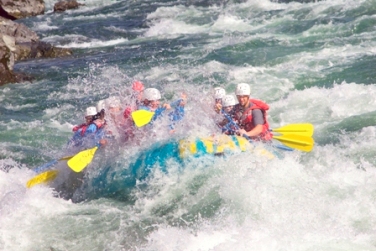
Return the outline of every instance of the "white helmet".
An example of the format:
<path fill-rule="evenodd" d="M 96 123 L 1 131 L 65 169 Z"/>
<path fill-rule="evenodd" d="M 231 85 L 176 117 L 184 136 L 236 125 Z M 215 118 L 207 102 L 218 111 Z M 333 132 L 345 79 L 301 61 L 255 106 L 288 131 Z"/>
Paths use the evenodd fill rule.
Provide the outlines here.
<path fill-rule="evenodd" d="M 223 99 L 222 100 L 222 105 L 223 107 L 234 106 L 236 104 L 236 100 L 235 100 L 234 96 L 230 95 L 225 95 Z"/>
<path fill-rule="evenodd" d="M 96 107 L 88 107 L 86 110 L 85 117 L 89 116 L 93 116 L 97 114 L 97 112 Z"/>
<path fill-rule="evenodd" d="M 237 85 L 235 93 L 237 95 L 243 96 L 248 95 L 250 95 L 251 92 L 249 84 L 243 83 L 241 83 Z"/>
<path fill-rule="evenodd" d="M 215 93 L 214 95 L 215 99 L 222 99 L 226 94 L 226 93 L 225 89 L 220 87 L 217 87 L 214 89 Z"/>
<path fill-rule="evenodd" d="M 100 100 L 99 102 L 98 100 L 97 107 L 96 108 L 98 112 L 103 111 L 101 110 L 105 109 L 105 100 Z"/>
<path fill-rule="evenodd" d="M 143 95 L 143 99 L 146 100 L 153 101 L 161 99 L 161 95 L 158 89 L 154 88 L 147 88 L 146 90 L 145 88 Z"/>
<path fill-rule="evenodd" d="M 120 102 L 119 98 L 118 98 L 114 96 L 111 96 L 113 97 L 108 97 L 110 98 L 106 99 L 106 106 L 110 108 L 116 108 L 121 106 L 121 102 Z"/>

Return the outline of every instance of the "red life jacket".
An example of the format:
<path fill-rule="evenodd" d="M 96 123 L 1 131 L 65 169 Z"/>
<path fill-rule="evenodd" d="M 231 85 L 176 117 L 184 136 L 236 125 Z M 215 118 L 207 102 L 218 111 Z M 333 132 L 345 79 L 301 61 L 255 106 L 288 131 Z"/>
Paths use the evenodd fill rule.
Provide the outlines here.
<path fill-rule="evenodd" d="M 82 123 L 84 124 L 78 125 L 73 127 L 72 131 L 75 132 L 81 129 L 81 136 L 83 136 L 88 126 L 86 123 Z"/>
<path fill-rule="evenodd" d="M 234 118 L 238 123 L 240 128 L 243 129 L 248 132 L 255 128 L 255 127 L 254 123 L 253 125 L 252 110 L 258 109 L 262 111 L 263 116 L 264 120 L 263 129 L 262 133 L 257 137 L 253 137 L 255 138 L 259 138 L 263 140 L 270 140 L 272 139 L 272 135 L 269 129 L 269 125 L 267 121 L 267 110 L 269 110 L 269 105 L 260 100 L 252 99 L 250 99 L 250 106 L 243 111 L 242 110 L 239 104 L 235 105 L 234 110 Z"/>
<path fill-rule="evenodd" d="M 130 118 L 131 114 L 132 113 L 134 109 L 131 109 L 133 108 L 129 106 L 127 107 L 126 108 L 123 113 L 124 118 L 126 119 Z"/>
<path fill-rule="evenodd" d="M 84 136 L 85 133 L 87 128 L 90 124 L 95 124 L 97 128 L 97 130 L 98 130 L 104 126 L 105 126 L 106 122 L 107 121 L 102 121 L 98 119 L 97 119 L 93 121 L 89 124 L 84 123 L 80 125 L 73 127 L 72 131 L 75 132 L 81 129 L 81 133 L 80 131 L 81 136 Z"/>

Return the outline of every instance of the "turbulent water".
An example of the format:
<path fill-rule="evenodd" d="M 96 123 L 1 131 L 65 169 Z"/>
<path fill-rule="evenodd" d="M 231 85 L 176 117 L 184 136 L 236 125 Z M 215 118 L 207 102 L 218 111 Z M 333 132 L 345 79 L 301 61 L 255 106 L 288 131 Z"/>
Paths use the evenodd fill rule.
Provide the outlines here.
<path fill-rule="evenodd" d="M 310 3 L 275 3 L 268 0 L 225 1 L 213 5 L 213 1 L 145 0 L 123 1 L 85 0 L 79 9 L 57 14 L 52 12 L 55 0 L 46 0 L 46 15 L 17 21 L 36 31 L 43 41 L 74 50 L 74 57 L 62 59 L 42 59 L 16 63 L 16 70 L 33 74 L 36 79 L 33 83 L 11 84 L 0 87 L 0 250 L 71 250 L 172 250 L 376 250 L 376 162 L 375 158 L 376 90 L 376 0 L 335 0 Z M 35 175 L 32 169 L 53 159 L 62 157 L 73 126 L 82 122 L 84 109 L 107 97 L 120 95 L 125 103 L 129 95 L 128 91 L 133 80 L 142 80 L 146 86 L 161 89 L 164 101 L 175 100 L 183 91 L 189 95 L 183 124 L 172 137 L 180 138 L 210 135 L 218 131 L 207 114 L 211 109 L 213 87 L 222 86 L 231 94 L 237 83 L 245 82 L 251 85 L 253 97 L 267 101 L 271 107 L 268 117 L 272 129 L 295 123 L 312 123 L 315 127 L 313 152 L 296 151 L 284 154 L 286 158 L 269 160 L 253 154 L 236 154 L 216 159 L 212 164 L 192 163 L 183 169 L 171 162 L 168 173 L 157 172 L 118 198 L 101 197 L 77 203 L 55 197 L 52 189 L 47 186 L 36 186 L 27 190 L 25 183 Z M 125 169 L 136 153 L 145 149 L 152 143 L 170 136 L 162 134 L 158 137 L 150 137 L 142 146 L 120 145 L 114 153 L 99 153 L 91 168 L 109 167 Z"/>

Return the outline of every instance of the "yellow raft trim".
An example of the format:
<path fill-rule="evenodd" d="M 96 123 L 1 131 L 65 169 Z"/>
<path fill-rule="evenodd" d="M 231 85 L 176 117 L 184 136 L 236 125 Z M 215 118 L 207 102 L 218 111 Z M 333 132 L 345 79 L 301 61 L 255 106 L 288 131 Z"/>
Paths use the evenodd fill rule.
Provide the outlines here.
<path fill-rule="evenodd" d="M 181 158 L 185 158 L 189 156 L 194 156 L 200 152 L 206 154 L 218 154 L 228 152 L 240 151 L 244 152 L 250 150 L 251 150 L 270 159 L 276 157 L 270 152 L 261 146 L 256 147 L 249 142 L 246 138 L 239 136 L 229 136 L 225 134 L 214 137 L 200 138 L 193 140 L 179 140 L 179 155 Z M 201 148 L 204 147 L 204 149 Z"/>

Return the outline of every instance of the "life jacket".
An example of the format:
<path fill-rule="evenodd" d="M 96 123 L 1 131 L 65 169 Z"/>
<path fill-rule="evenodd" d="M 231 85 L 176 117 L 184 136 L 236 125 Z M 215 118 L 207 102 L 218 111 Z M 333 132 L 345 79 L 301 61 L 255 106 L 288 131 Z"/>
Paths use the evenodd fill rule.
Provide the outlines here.
<path fill-rule="evenodd" d="M 75 132 L 79 131 L 80 129 L 81 131 L 80 133 L 82 137 L 85 133 L 88 126 L 86 123 L 82 123 L 84 124 L 78 125 L 73 127 L 72 131 Z"/>
<path fill-rule="evenodd" d="M 73 127 L 72 131 L 75 132 L 81 129 L 80 133 L 82 137 L 84 136 L 87 129 L 89 125 L 94 124 L 96 125 L 97 129 L 98 130 L 105 126 L 106 122 L 107 121 L 102 121 L 98 119 L 97 119 L 88 124 L 84 123 L 80 125 Z"/>
<path fill-rule="evenodd" d="M 128 108 L 127 106 L 123 113 L 124 118 L 127 119 L 131 118 L 131 114 L 133 111 L 132 107 L 128 106 Z"/>
<path fill-rule="evenodd" d="M 264 121 L 262 133 L 257 137 L 253 137 L 256 139 L 259 138 L 259 139 L 267 141 L 272 139 L 272 135 L 269 129 L 269 125 L 267 119 L 267 110 L 269 110 L 269 105 L 260 100 L 252 99 L 250 99 L 250 106 L 243 111 L 241 110 L 243 110 L 239 104 L 235 105 L 234 110 L 234 118 L 238 123 L 240 128 L 243 129 L 248 132 L 255 128 L 255 125 L 253 124 L 252 111 L 256 109 L 258 109 L 262 111 Z"/>

